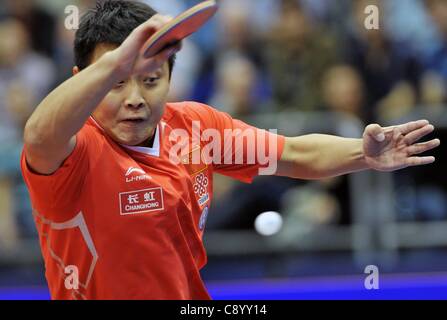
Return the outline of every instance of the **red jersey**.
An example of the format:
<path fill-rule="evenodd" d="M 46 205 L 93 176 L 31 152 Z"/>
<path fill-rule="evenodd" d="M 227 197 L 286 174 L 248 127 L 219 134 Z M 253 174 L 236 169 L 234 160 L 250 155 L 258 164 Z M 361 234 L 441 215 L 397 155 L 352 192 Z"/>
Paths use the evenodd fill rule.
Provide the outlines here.
<path fill-rule="evenodd" d="M 276 141 L 275 159 L 280 160 L 285 138 L 250 126 L 208 106 L 192 102 L 167 104 L 163 118 L 156 130 L 154 143 L 152 148 L 122 146 L 111 139 L 91 117 L 78 134 L 75 149 L 56 172 L 49 176 L 35 174 L 28 167 L 23 152 L 21 164 L 24 178 L 29 190 L 49 287 L 52 299 L 210 299 L 199 272 L 206 263 L 207 259 L 202 239 L 205 223 L 212 197 L 212 180 L 214 171 L 249 183 L 257 174 L 261 165 L 259 161 L 231 164 L 223 161 L 223 157 L 234 157 L 241 152 L 246 156 L 250 149 L 245 143 L 242 149 L 222 147 L 221 151 L 215 150 L 213 159 L 222 158 L 221 162 L 215 160 L 211 163 L 200 158 L 199 163 L 190 163 L 195 151 L 206 147 L 207 141 L 190 139 L 182 144 L 191 150 L 180 156 L 181 161 L 172 161 L 172 153 L 178 140 L 174 139 L 176 130 L 192 135 L 213 129 L 221 133 L 220 139 L 224 139 L 226 129 L 239 129 L 253 131 L 258 140 L 262 137 L 267 145 L 272 138 Z M 75 275 L 79 282 L 70 282 Z"/>

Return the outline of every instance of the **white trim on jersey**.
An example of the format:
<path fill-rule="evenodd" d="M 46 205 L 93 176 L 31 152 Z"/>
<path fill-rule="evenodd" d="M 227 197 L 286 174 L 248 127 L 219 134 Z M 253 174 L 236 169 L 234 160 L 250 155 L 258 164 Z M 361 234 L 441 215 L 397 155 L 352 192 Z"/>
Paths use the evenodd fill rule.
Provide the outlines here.
<path fill-rule="evenodd" d="M 83 239 L 86 244 L 89 251 L 92 256 L 92 261 L 90 265 L 87 277 L 84 284 L 79 280 L 79 285 L 85 289 L 87 289 L 93 275 L 94 270 L 99 257 L 92 238 L 87 226 L 84 216 L 82 211 L 77 214 L 73 219 L 60 223 L 56 223 L 51 220 L 47 219 L 38 212 L 33 207 L 33 216 L 42 223 L 48 225 L 53 230 L 66 230 L 79 228 Z M 51 256 L 55 260 L 57 265 L 61 268 L 61 274 L 65 277 L 65 268 L 67 267 L 61 257 L 58 256 L 53 249 L 50 244 L 51 244 L 50 235 L 47 233 L 43 233 L 42 237 L 46 238 L 46 244 Z M 77 290 L 75 288 L 74 292 L 75 292 L 85 299 L 85 296 Z M 76 298 L 75 296 L 72 297 Z"/>
<path fill-rule="evenodd" d="M 160 157 L 160 125 L 157 125 L 156 129 L 155 130 L 155 136 L 153 146 L 152 148 L 144 147 L 134 147 L 121 144 L 120 145 L 130 150 L 146 154 L 152 156 L 156 157 Z M 105 133 L 105 131 L 104 130 L 94 118 L 93 116 L 89 117 L 91 118 L 95 125 Z M 165 123 L 162 123 L 163 128 L 164 127 Z"/>
<path fill-rule="evenodd" d="M 134 147 L 125 145 L 121 145 L 124 147 L 130 150 L 146 154 L 151 156 L 158 157 L 160 156 L 160 130 L 159 125 L 158 125 L 155 130 L 155 136 L 153 146 L 152 148 L 144 147 Z"/>

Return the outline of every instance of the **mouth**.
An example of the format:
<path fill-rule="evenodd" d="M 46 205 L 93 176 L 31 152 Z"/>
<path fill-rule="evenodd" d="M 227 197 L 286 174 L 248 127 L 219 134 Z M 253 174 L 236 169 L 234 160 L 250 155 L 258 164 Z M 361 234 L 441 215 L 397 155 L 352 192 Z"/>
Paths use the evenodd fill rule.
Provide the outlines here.
<path fill-rule="evenodd" d="M 125 124 L 132 125 L 137 125 L 143 123 L 147 121 L 147 119 L 143 118 L 130 118 L 122 120 L 120 122 Z"/>

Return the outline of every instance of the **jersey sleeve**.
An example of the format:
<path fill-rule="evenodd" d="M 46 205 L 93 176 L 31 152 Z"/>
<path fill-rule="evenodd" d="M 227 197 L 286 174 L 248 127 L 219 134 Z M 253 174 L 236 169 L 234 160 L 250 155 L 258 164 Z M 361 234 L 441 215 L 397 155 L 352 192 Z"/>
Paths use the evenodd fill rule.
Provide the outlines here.
<path fill-rule="evenodd" d="M 220 153 L 216 156 L 212 157 L 213 170 L 218 173 L 249 183 L 258 175 L 274 175 L 283 151 L 285 142 L 285 137 L 272 132 L 257 128 L 247 124 L 240 120 L 234 119 L 228 114 L 217 110 L 209 106 L 194 102 L 188 102 L 188 110 L 194 120 L 200 121 L 202 135 L 202 139 L 206 138 L 212 135 L 205 134 L 207 130 L 214 130 L 220 139 L 219 146 Z"/>
<path fill-rule="evenodd" d="M 89 146 L 95 138 L 92 127 L 84 126 L 76 137 L 76 146 L 70 155 L 56 172 L 51 175 L 41 175 L 34 172 L 27 164 L 26 160 L 25 147 L 22 152 L 21 161 L 21 169 L 24 180 L 28 188 L 33 207 L 40 215 L 53 221 L 65 221 L 73 217 L 79 212 L 82 194 L 83 185 L 89 166 Z"/>

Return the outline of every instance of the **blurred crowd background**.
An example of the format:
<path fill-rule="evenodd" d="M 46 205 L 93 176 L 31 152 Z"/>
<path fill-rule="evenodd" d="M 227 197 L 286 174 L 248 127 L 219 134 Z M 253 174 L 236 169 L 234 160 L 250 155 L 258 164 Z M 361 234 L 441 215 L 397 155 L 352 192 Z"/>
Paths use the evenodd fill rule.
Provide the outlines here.
<path fill-rule="evenodd" d="M 447 0 L 221 0 L 219 14 L 199 32 L 186 41 L 178 57 L 171 86 L 170 101 L 194 100 L 206 103 L 235 117 L 266 129 L 275 128 L 282 134 L 301 134 L 315 132 L 360 137 L 365 124 L 376 122 L 387 125 L 425 117 L 437 125 L 436 135 L 442 139 L 447 123 L 443 114 L 446 109 L 447 87 Z M 443 174 L 446 168 L 441 151 L 436 151 L 438 164 L 428 167 L 408 170 L 391 175 L 344 177 L 316 182 L 308 182 L 272 177 L 261 177 L 249 186 L 218 176 L 215 181 L 216 199 L 208 222 L 210 265 L 203 273 L 208 280 L 255 277 L 281 277 L 359 272 L 362 263 L 387 261 L 389 271 L 444 271 L 446 266 L 442 249 L 446 247 L 447 195 Z M 29 201 L 20 173 L 19 162 L 24 124 L 39 102 L 54 88 L 70 76 L 73 65 L 73 42 L 75 30 L 66 30 L 66 5 L 77 5 L 81 13 L 95 4 L 95 0 L 0 0 L 0 285 L 43 284 L 42 266 Z M 266 239 L 254 234 L 253 221 L 259 213 L 271 210 L 281 212 L 286 223 L 279 235 Z M 199 2 L 194 0 L 143 0 L 161 13 L 173 16 Z M 365 29 L 365 8 L 372 4 L 380 8 L 379 30 Z M 402 255 L 416 249 L 423 250 L 423 258 L 409 258 L 402 263 Z M 383 256 L 373 254 L 381 251 L 393 254 Z"/>

